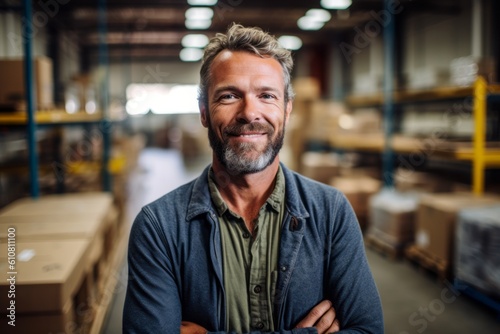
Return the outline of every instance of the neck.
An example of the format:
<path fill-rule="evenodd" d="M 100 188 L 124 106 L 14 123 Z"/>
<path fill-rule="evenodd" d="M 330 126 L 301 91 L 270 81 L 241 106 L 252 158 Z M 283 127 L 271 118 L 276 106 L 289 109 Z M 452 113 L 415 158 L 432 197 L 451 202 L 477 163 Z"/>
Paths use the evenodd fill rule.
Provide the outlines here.
<path fill-rule="evenodd" d="M 223 167 L 218 160 L 214 156 L 212 167 L 214 172 L 215 182 L 222 197 L 232 211 L 243 217 L 247 226 L 252 233 L 253 227 L 252 222 L 257 216 L 260 209 L 274 190 L 275 180 L 279 165 L 279 161 L 278 156 L 270 165 L 260 172 L 250 174 L 232 175 Z"/>

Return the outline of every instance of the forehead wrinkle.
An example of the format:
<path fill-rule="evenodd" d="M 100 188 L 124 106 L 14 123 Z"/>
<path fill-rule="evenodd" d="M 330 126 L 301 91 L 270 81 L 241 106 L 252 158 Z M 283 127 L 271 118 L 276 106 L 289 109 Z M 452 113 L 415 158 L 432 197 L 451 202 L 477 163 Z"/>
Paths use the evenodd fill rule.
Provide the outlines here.
<path fill-rule="evenodd" d="M 251 54 L 243 52 L 234 52 L 226 50 L 219 54 L 211 65 L 210 78 L 212 82 L 211 88 L 207 89 L 213 93 L 217 91 L 224 90 L 225 87 L 234 91 L 244 91 L 248 89 L 252 91 L 263 91 L 268 90 L 280 96 L 285 95 L 284 89 L 285 83 L 282 66 L 273 58 L 264 58 Z"/>

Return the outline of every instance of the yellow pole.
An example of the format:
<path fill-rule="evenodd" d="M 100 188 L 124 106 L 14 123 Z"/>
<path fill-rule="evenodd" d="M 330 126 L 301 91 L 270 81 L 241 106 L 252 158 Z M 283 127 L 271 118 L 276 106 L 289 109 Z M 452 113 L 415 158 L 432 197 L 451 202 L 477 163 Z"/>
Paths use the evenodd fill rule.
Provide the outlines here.
<path fill-rule="evenodd" d="M 482 77 L 478 77 L 474 85 L 474 100 L 473 109 L 474 122 L 473 151 L 473 194 L 480 196 L 484 191 L 484 182 L 485 160 L 485 143 L 486 121 L 486 111 L 487 105 L 486 101 L 487 93 L 487 81 Z"/>

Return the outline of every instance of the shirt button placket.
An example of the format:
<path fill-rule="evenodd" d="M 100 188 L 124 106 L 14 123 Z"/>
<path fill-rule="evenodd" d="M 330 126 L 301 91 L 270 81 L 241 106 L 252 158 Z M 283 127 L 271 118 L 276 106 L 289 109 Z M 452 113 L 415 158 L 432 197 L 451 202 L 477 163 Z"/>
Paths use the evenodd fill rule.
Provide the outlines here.
<path fill-rule="evenodd" d="M 262 330 L 264 327 L 264 323 L 262 322 L 257 322 L 256 324 L 256 328 L 260 330 Z"/>

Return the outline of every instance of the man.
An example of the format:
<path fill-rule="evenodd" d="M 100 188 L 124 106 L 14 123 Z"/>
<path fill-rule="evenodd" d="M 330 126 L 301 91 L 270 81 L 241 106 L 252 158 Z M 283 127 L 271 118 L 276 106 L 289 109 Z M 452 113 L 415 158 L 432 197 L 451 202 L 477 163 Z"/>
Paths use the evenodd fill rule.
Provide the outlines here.
<path fill-rule="evenodd" d="M 366 260 L 360 230 L 354 214 L 346 199 L 334 188 L 307 179 L 289 170 L 279 162 L 278 153 L 283 143 L 284 131 L 292 109 L 293 91 L 290 82 L 290 74 L 293 64 L 290 52 L 280 47 L 275 38 L 259 29 L 232 25 L 226 34 L 217 34 L 206 48 L 202 64 L 199 102 L 202 124 L 206 127 L 213 152 L 213 162 L 197 179 L 175 190 L 143 208 L 133 224 L 129 247 L 129 280 L 124 312 L 123 328 L 125 333 L 261 333 L 265 332 L 292 333 L 383 333 L 382 313 L 379 296 Z"/>

